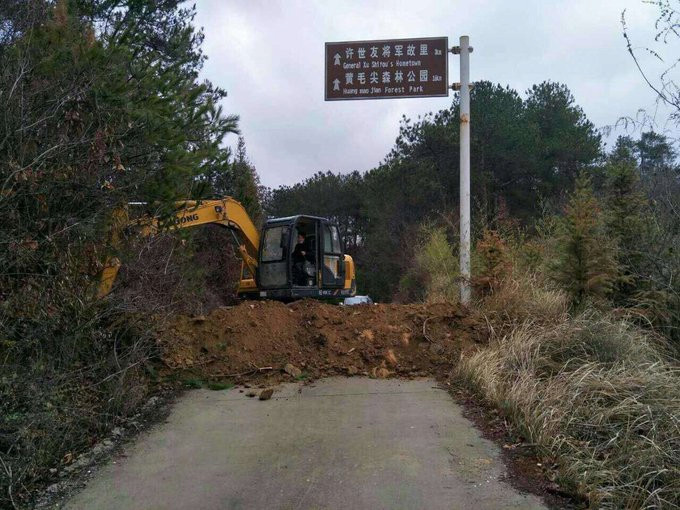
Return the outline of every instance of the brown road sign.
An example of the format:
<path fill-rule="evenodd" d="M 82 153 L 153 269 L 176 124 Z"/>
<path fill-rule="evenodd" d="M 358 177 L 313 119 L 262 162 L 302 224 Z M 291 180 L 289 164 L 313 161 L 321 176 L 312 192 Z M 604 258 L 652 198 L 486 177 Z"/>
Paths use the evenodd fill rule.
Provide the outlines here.
<path fill-rule="evenodd" d="M 325 100 L 385 99 L 390 98 L 429 97 L 448 96 L 448 37 L 426 38 L 341 42 L 326 42 L 325 47 Z"/>

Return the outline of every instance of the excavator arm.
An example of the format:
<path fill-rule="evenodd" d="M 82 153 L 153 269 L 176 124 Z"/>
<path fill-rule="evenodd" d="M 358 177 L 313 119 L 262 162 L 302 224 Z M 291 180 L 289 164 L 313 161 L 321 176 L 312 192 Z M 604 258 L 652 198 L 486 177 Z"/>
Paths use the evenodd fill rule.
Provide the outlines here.
<path fill-rule="evenodd" d="M 142 236 L 153 236 L 159 232 L 193 227 L 208 224 L 218 224 L 230 229 L 234 233 L 240 256 L 251 275 L 255 275 L 257 264 L 260 235 L 258 230 L 245 209 L 239 202 L 229 196 L 218 200 L 190 201 L 183 201 L 176 204 L 178 209 L 174 216 L 164 220 L 150 216 L 145 216 L 131 222 L 127 221 L 126 213 L 114 213 L 112 240 L 114 246 L 118 245 L 121 226 L 137 227 Z M 120 260 L 115 257 L 108 257 L 100 276 L 97 292 L 99 297 L 103 297 L 111 291 L 121 265 Z"/>

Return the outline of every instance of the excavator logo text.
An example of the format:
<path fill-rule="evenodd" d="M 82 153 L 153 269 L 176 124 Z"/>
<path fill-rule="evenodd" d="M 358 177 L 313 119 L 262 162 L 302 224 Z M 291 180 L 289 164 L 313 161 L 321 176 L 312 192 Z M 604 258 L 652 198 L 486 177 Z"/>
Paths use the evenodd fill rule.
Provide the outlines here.
<path fill-rule="evenodd" d="M 199 215 L 197 214 L 189 214 L 191 215 L 187 215 L 180 217 L 176 217 L 173 221 L 174 225 L 181 225 L 195 221 L 199 220 Z"/>

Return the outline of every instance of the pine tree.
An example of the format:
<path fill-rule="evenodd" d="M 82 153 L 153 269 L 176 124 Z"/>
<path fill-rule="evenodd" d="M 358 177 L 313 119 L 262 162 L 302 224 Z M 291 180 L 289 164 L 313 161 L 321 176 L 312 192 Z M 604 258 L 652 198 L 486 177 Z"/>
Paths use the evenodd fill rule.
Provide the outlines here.
<path fill-rule="evenodd" d="M 662 134 L 651 131 L 642 133 L 640 139 L 635 145 L 636 153 L 639 160 L 640 172 L 643 177 L 651 177 L 662 171 L 673 164 L 676 154 L 671 142 Z"/>
<path fill-rule="evenodd" d="M 47 480 L 49 466 L 58 465 L 66 449 L 84 449 L 88 438 L 103 435 L 119 416 L 127 416 L 145 396 L 140 369 L 148 359 L 154 318 L 129 313 L 122 294 L 96 300 L 92 284 L 106 254 L 115 248 L 105 244 L 116 207 L 134 200 L 148 202 L 154 213 L 172 211 L 176 199 L 200 197 L 197 185 L 207 169 L 227 163 L 222 139 L 236 128 L 236 117 L 223 115 L 217 104 L 226 93 L 198 76 L 204 59 L 201 53 L 202 34 L 192 28 L 193 9 L 180 7 L 179 0 L 23 0 L 0 2 L 0 217 L 0 316 L 0 435 L 12 438 L 11 443 L 0 439 L 0 456 L 9 476 L 0 476 L 0 508 L 16 506 L 11 499 L 28 504 L 26 494 L 37 480 Z M 113 253 L 123 258 L 133 253 L 123 245 Z M 115 374 L 115 384 L 93 384 L 111 379 Z M 187 295 L 176 290 L 166 294 Z"/>
<path fill-rule="evenodd" d="M 611 153 L 608 156 L 608 163 L 626 163 L 635 166 L 637 162 L 635 154 L 637 150 L 635 141 L 631 137 L 625 136 L 618 136 Z"/>
<path fill-rule="evenodd" d="M 641 189 L 639 175 L 635 163 L 628 158 L 618 157 L 610 160 L 606 167 L 605 198 L 606 212 L 605 216 L 606 224 L 606 229 L 611 239 L 615 241 L 618 247 L 616 257 L 619 272 L 615 284 L 614 301 L 622 305 L 626 305 L 631 297 L 640 287 L 641 281 L 640 272 L 643 261 L 643 254 L 640 248 L 640 243 L 643 237 L 645 222 L 644 213 L 647 206 L 647 200 Z"/>
<path fill-rule="evenodd" d="M 556 245 L 556 252 L 552 267 L 552 276 L 570 295 L 575 306 L 584 305 L 587 300 L 600 301 L 606 299 L 612 291 L 617 275 L 617 268 L 615 260 L 615 246 L 608 237 L 605 228 L 604 218 L 593 192 L 590 180 L 583 172 L 577 179 L 574 191 L 571 195 L 561 222 Z"/>
<path fill-rule="evenodd" d="M 246 209 L 253 220 L 256 224 L 262 220 L 263 212 L 260 197 L 260 180 L 255 167 L 248 158 L 244 136 L 239 136 L 235 158 L 231 171 L 233 182 L 233 189 L 232 193 L 233 197 L 240 201 Z"/>

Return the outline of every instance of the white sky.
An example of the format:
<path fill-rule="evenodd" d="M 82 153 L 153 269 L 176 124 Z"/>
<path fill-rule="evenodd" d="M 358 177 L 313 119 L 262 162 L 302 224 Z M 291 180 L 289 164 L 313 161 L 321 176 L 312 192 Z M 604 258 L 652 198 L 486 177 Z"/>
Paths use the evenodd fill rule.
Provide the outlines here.
<path fill-rule="evenodd" d="M 434 98 L 324 102 L 324 41 L 335 41 L 448 36 L 450 45 L 457 44 L 459 35 L 469 35 L 474 52 L 471 56 L 471 81 L 483 79 L 510 86 L 522 93 L 533 84 L 549 79 L 567 84 L 591 121 L 598 127 L 610 126 L 623 116 L 634 116 L 639 108 L 655 111 L 654 95 L 644 83 L 627 52 L 620 23 L 621 11 L 626 8 L 628 25 L 637 47 L 652 43 L 656 9 L 637 0 L 468 0 L 354 1 L 252 0 L 197 0 L 197 25 L 205 28 L 204 50 L 208 58 L 203 75 L 229 92 L 223 104 L 225 112 L 241 115 L 240 127 L 250 156 L 266 186 L 293 184 L 319 171 L 365 171 L 377 165 L 393 146 L 402 113 L 410 117 L 448 107 L 452 98 Z M 449 56 L 449 82 L 458 81 L 458 57 Z"/>

